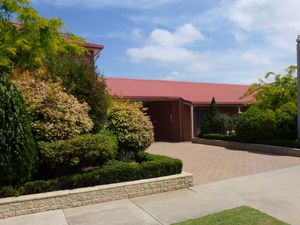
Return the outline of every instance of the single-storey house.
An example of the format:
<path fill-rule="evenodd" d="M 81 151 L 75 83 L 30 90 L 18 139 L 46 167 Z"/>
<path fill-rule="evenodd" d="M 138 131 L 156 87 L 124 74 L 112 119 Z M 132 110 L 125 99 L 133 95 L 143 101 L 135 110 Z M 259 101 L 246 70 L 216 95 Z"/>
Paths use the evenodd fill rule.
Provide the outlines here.
<path fill-rule="evenodd" d="M 197 135 L 201 132 L 201 127 L 211 101 L 214 96 L 220 112 L 230 114 L 236 114 L 240 113 L 246 100 L 239 98 L 245 93 L 249 86 L 247 85 L 225 84 L 189 82 L 154 80 L 136 79 L 127 79 L 106 77 L 107 86 L 110 94 L 120 96 L 133 101 L 140 101 L 148 109 L 147 114 L 149 115 L 154 127 L 155 141 L 167 141 L 171 142 L 188 141 L 193 137 Z"/>

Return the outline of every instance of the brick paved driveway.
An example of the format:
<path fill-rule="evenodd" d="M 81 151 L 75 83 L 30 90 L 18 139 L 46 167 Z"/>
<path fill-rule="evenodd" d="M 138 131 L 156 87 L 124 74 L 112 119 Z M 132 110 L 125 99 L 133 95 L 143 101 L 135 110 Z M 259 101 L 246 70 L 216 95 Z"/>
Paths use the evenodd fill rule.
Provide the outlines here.
<path fill-rule="evenodd" d="M 202 184 L 220 180 L 263 172 L 299 165 L 300 165 L 300 157 L 296 157 L 272 155 L 261 153 L 257 153 L 245 151 L 231 150 L 221 147 L 197 144 L 193 144 L 189 142 L 175 143 L 166 143 L 158 142 L 152 144 L 147 151 L 152 153 L 170 156 L 181 159 L 183 162 L 183 171 L 194 173 L 194 185 Z"/>

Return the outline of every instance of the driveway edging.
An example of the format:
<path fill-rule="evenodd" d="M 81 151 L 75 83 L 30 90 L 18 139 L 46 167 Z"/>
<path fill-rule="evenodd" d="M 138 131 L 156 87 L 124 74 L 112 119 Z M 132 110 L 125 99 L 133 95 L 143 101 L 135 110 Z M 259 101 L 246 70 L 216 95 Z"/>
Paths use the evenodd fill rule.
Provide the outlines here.
<path fill-rule="evenodd" d="M 191 143 L 209 145 L 223 147 L 230 149 L 238 150 L 242 150 L 254 152 L 261 152 L 280 155 L 293 156 L 300 157 L 300 149 L 294 148 L 285 147 L 268 145 L 249 143 L 245 143 L 229 141 L 198 138 L 193 138 Z"/>

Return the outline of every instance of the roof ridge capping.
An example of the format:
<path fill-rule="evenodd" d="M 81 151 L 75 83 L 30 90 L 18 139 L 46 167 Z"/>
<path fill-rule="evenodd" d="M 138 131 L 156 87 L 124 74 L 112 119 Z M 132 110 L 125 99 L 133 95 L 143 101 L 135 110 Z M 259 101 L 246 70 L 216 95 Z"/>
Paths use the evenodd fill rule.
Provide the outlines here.
<path fill-rule="evenodd" d="M 227 85 L 244 86 L 250 86 L 250 84 L 246 84 L 228 83 L 210 82 L 191 81 L 187 81 L 171 80 L 166 80 L 152 79 L 134 78 L 124 78 L 116 77 L 104 76 L 106 80 L 107 79 L 114 79 L 125 80 L 142 81 L 148 81 L 163 82 L 172 83 L 170 82 L 177 83 L 181 83 L 198 84 L 216 85 Z"/>

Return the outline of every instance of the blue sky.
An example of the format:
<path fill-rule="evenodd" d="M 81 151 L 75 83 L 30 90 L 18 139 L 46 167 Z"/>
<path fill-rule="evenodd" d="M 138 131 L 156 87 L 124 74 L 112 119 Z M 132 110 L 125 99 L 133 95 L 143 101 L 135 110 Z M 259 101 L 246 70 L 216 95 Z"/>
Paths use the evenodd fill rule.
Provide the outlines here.
<path fill-rule="evenodd" d="M 300 0 L 268 0 L 212 0 L 208 1 L 194 0 L 34 0 L 32 4 L 43 17 L 61 17 L 67 26 L 64 30 L 73 32 L 91 42 L 106 45 L 97 63 L 99 69 L 105 76 L 118 77 L 177 80 L 208 82 L 243 83 L 247 84 L 254 82 L 266 72 L 272 71 L 279 72 L 288 65 L 296 63 L 295 40 L 297 35 L 300 31 Z"/>

